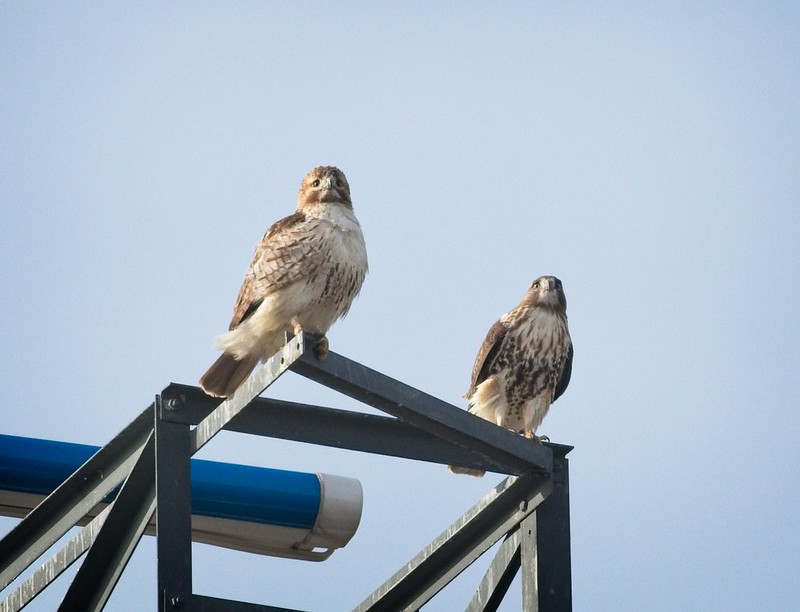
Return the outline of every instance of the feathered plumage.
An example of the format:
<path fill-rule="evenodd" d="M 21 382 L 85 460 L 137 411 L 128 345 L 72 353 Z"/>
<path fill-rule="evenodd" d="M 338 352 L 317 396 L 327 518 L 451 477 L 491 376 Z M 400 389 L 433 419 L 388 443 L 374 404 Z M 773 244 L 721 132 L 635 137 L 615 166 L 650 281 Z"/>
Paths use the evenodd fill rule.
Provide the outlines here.
<path fill-rule="evenodd" d="M 543 276 L 532 283 L 519 305 L 501 317 L 490 329 L 475 359 L 470 387 L 466 394 L 470 412 L 498 425 L 538 440 L 534 433 L 540 425 L 550 406 L 565 390 L 570 380 L 573 355 L 573 347 L 567 324 L 566 301 L 561 281 L 553 276 Z M 482 471 L 450 465 L 451 472 L 482 476 Z"/>
<path fill-rule="evenodd" d="M 236 301 L 229 331 L 217 338 L 216 346 L 225 351 L 200 379 L 200 386 L 210 395 L 224 397 L 233 393 L 261 360 L 269 358 L 283 346 L 285 333 L 312 332 L 323 336 L 322 356 L 328 347 L 324 335 L 338 318 L 345 316 L 360 290 L 368 269 L 366 248 L 360 225 L 353 212 L 349 185 L 343 173 L 335 167 L 321 166 L 310 171 L 302 181 L 296 212 L 271 226 L 257 247 Z"/>

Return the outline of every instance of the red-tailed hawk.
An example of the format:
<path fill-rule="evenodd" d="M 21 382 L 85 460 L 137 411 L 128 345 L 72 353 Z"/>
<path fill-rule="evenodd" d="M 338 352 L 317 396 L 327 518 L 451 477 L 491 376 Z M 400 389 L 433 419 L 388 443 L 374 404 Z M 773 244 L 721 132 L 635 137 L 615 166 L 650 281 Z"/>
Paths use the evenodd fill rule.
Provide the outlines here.
<path fill-rule="evenodd" d="M 200 385 L 208 395 L 223 397 L 231 395 L 249 375 L 258 363 L 276 353 L 284 343 L 285 333 L 297 333 L 302 330 L 322 335 L 317 352 L 323 359 L 327 352 L 327 341 L 324 335 L 335 321 L 346 314 L 360 290 L 368 269 L 366 248 L 361 228 L 353 212 L 349 185 L 343 173 L 335 167 L 321 166 L 310 171 L 301 182 L 296 212 L 274 224 L 256 247 L 255 254 L 238 295 L 229 332 L 218 337 L 215 345 L 225 351 L 200 379 Z"/>
<path fill-rule="evenodd" d="M 543 276 L 534 281 L 517 307 L 503 316 L 491 327 L 474 363 L 470 388 L 465 396 L 469 404 L 469 412 L 503 427 L 523 434 L 528 438 L 539 440 L 535 433 L 551 405 L 565 390 L 570 380 L 573 355 L 573 347 L 568 328 L 566 309 L 566 300 L 561 281 L 554 276 Z M 449 465 L 451 472 L 482 476 L 483 471 Z"/>

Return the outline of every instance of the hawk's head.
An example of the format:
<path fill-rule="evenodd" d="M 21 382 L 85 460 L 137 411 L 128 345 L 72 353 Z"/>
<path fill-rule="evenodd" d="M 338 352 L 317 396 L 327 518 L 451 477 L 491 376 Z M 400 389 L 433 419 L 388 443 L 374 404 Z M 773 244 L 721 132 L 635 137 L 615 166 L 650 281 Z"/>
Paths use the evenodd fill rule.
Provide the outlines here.
<path fill-rule="evenodd" d="M 542 306 L 566 312 L 566 299 L 561 281 L 557 278 L 553 276 L 541 276 L 533 282 L 528 290 L 526 297 L 533 306 Z"/>
<path fill-rule="evenodd" d="M 309 172 L 302 181 L 299 193 L 299 208 L 309 205 L 324 203 L 340 203 L 352 209 L 349 184 L 343 172 L 332 166 L 319 166 Z"/>

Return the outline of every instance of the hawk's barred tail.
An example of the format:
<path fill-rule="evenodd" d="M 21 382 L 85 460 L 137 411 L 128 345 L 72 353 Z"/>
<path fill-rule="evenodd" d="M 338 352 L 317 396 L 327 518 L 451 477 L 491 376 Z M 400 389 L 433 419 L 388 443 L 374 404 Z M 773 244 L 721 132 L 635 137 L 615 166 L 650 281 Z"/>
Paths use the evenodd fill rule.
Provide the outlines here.
<path fill-rule="evenodd" d="M 464 474 L 476 477 L 483 477 L 486 471 L 451 465 L 449 464 L 448 469 L 451 473 L 458 474 Z"/>
<path fill-rule="evenodd" d="M 200 379 L 199 384 L 208 395 L 216 397 L 229 397 L 244 382 L 259 362 L 259 357 L 246 357 L 241 360 L 236 360 L 230 353 L 224 352 Z"/>

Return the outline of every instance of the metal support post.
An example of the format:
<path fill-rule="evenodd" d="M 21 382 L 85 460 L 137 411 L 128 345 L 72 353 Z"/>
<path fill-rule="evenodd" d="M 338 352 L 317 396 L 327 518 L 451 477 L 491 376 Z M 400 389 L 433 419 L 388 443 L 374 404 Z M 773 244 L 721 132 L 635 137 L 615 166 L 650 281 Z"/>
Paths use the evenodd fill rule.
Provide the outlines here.
<path fill-rule="evenodd" d="M 191 444 L 189 426 L 167 422 L 161 418 L 163 407 L 159 396 L 156 401 L 155 422 L 155 459 L 157 551 L 157 583 L 160 611 L 180 609 L 192 593 L 191 534 L 191 492 L 190 470 Z"/>
<path fill-rule="evenodd" d="M 523 604 L 524 612 L 570 612 L 572 608 L 568 462 L 566 455 L 572 447 L 554 446 L 554 460 L 553 487 L 550 495 L 521 526 L 521 553 Z"/>
<path fill-rule="evenodd" d="M 155 423 L 155 453 L 158 578 L 159 610 L 163 612 L 170 610 L 269 610 L 270 608 L 244 602 L 227 601 L 219 608 L 220 600 L 194 595 L 192 585 L 191 518 L 191 481 L 190 458 L 248 406 L 262 392 L 283 374 L 303 353 L 303 335 L 288 339 L 286 345 L 249 378 L 232 396 L 219 404 L 191 430 L 187 424 L 171 420 L 172 413 L 179 405 L 165 404 L 161 395 L 156 398 Z"/>

